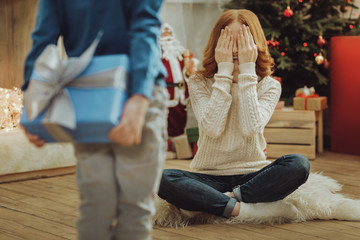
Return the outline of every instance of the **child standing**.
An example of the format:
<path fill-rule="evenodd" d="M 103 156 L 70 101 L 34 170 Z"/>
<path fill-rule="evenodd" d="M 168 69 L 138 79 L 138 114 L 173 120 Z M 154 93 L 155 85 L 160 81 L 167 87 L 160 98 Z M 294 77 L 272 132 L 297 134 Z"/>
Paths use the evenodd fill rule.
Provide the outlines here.
<path fill-rule="evenodd" d="M 80 216 L 77 226 L 79 239 L 89 240 L 93 239 L 102 240 L 110 239 L 147 240 L 151 239 L 151 216 L 154 212 L 153 197 L 157 190 L 162 170 L 162 164 L 165 158 L 165 153 L 167 108 L 165 104 L 168 97 L 163 78 L 165 73 L 161 63 L 159 47 L 157 41 L 160 31 L 159 9 L 162 1 L 154 0 L 147 1 L 139 0 L 128 1 L 124 0 L 104 0 L 100 1 L 92 0 L 40 0 L 35 30 L 32 35 L 33 45 L 25 64 L 25 83 L 22 90 L 26 90 L 33 68 L 34 62 L 48 44 L 56 44 L 59 36 L 63 36 L 66 52 L 69 57 L 78 57 L 90 44 L 100 30 L 105 32 L 95 52 L 95 56 L 114 54 L 128 54 L 130 61 L 130 97 L 125 105 L 123 114 L 118 125 L 110 131 L 109 138 L 115 143 L 93 144 L 76 144 L 77 168 L 76 175 L 81 199 L 80 210 Z M 36 136 L 28 134 L 28 139 L 37 146 L 41 146 L 45 143 Z"/>

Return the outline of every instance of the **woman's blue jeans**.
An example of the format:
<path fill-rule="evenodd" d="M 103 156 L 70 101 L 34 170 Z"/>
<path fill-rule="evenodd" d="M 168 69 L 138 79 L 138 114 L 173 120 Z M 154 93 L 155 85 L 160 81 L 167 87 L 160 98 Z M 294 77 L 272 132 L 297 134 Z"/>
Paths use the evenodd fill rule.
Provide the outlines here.
<path fill-rule="evenodd" d="M 310 170 L 310 164 L 307 158 L 298 154 L 292 154 L 280 157 L 275 161 L 257 172 L 241 175 L 219 176 L 197 173 L 174 169 L 170 169 L 164 170 L 161 181 L 158 196 L 176 206 L 183 209 L 193 211 L 200 211 L 229 218 L 237 201 L 241 201 L 246 203 L 271 202 L 283 199 L 294 191 L 307 180 Z M 226 192 L 234 192 L 236 198 L 232 198 L 224 194 Z"/>

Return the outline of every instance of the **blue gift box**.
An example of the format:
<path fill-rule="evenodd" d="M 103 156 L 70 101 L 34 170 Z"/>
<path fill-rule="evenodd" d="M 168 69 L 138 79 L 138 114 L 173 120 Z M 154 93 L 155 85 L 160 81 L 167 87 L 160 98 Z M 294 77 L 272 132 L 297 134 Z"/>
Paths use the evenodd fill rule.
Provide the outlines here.
<path fill-rule="evenodd" d="M 72 80 L 75 85 L 69 84 L 63 89 L 69 97 L 75 115 L 76 123 L 76 127 L 72 129 L 65 127 L 60 124 L 48 120 L 44 121 L 48 108 L 42 111 L 36 118 L 29 120 L 26 107 L 24 107 L 20 123 L 25 127 L 27 131 L 38 136 L 47 142 L 61 142 L 98 143 L 102 143 L 111 142 L 108 138 L 108 134 L 111 129 L 118 124 L 125 103 L 128 98 L 126 86 L 127 76 L 129 69 L 129 58 L 125 55 L 108 55 L 93 57 L 90 62 L 84 70 Z M 94 79 L 99 82 L 98 86 L 87 87 L 85 86 L 77 87 L 76 82 L 80 79 L 86 83 L 88 77 Z M 114 82 L 109 86 L 101 86 L 101 81 L 106 78 L 113 78 Z M 30 81 L 45 81 L 35 70 Z M 70 112 L 60 112 L 66 117 Z M 55 97 L 52 101 L 58 101 Z"/>

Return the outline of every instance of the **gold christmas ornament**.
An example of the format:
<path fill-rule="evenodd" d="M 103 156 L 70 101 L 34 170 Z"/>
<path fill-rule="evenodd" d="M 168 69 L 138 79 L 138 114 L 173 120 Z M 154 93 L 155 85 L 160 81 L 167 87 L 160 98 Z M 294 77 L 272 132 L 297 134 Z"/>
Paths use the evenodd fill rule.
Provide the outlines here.
<path fill-rule="evenodd" d="M 340 11 L 344 13 L 348 12 L 349 8 L 349 6 L 345 5 L 346 6 L 341 6 L 340 9 Z"/>
<path fill-rule="evenodd" d="M 323 64 L 325 59 L 324 58 L 320 53 L 319 55 L 315 57 L 315 60 L 318 65 L 319 65 Z"/>

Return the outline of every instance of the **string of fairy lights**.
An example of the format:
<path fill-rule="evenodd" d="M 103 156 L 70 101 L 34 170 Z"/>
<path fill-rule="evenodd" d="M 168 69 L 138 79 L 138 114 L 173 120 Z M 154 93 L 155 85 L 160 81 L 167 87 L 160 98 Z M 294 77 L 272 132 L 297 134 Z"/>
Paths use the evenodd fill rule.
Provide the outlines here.
<path fill-rule="evenodd" d="M 0 130 L 10 130 L 15 128 L 19 126 L 20 118 L 22 110 L 23 104 L 23 94 L 21 90 L 15 87 L 12 89 L 0 88 Z"/>

